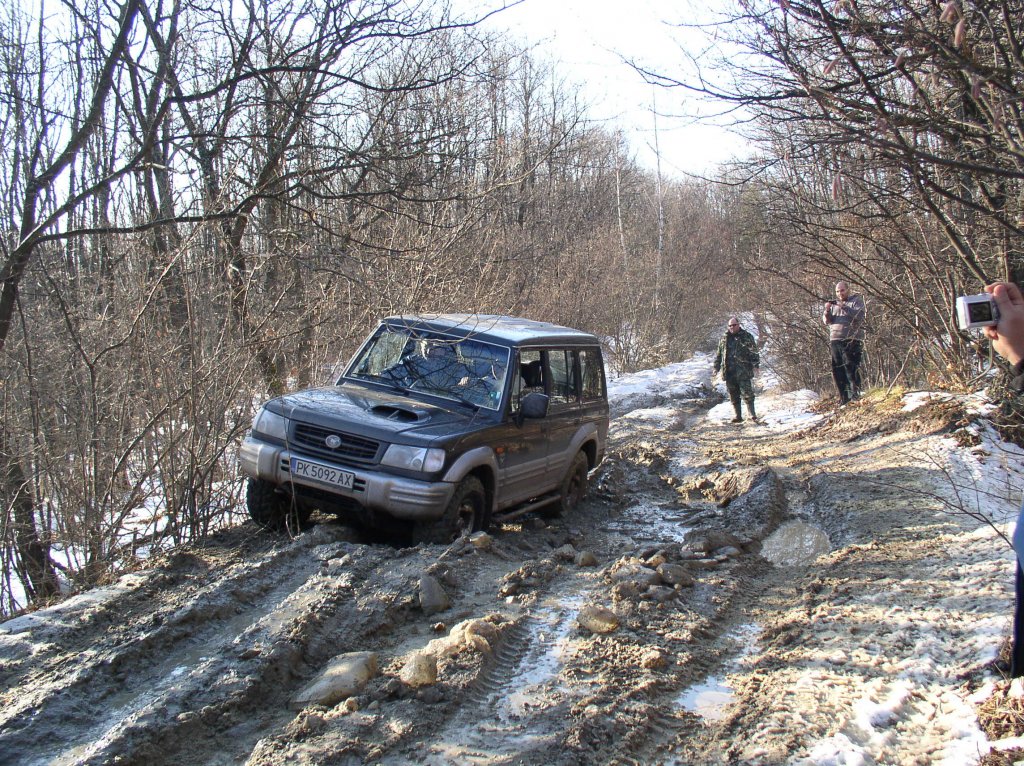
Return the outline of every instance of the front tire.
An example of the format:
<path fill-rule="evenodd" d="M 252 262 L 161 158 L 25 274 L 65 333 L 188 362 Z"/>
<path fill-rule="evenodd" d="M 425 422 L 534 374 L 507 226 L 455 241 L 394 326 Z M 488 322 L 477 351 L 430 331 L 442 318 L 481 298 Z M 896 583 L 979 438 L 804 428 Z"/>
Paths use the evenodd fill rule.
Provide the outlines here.
<path fill-rule="evenodd" d="M 250 478 L 247 486 L 246 503 L 249 514 L 253 521 L 263 528 L 272 531 L 283 531 L 298 532 L 308 521 L 311 512 L 298 506 L 290 499 L 278 492 L 275 484 L 262 479 Z"/>
<path fill-rule="evenodd" d="M 413 543 L 448 543 L 464 534 L 479 531 L 486 531 L 489 526 L 490 515 L 485 488 L 479 479 L 473 476 L 469 476 L 459 483 L 441 519 L 431 522 L 417 522 L 413 527 Z"/>

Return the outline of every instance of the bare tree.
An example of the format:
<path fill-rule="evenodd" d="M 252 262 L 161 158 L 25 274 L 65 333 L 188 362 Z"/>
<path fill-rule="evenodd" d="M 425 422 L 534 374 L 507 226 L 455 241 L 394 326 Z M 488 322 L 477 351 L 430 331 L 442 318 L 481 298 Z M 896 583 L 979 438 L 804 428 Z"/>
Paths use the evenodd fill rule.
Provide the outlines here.
<path fill-rule="evenodd" d="M 791 285 L 790 298 L 808 299 L 839 278 L 855 282 L 875 296 L 878 331 L 891 326 L 913 333 L 914 375 L 953 366 L 955 381 L 965 382 L 974 370 L 974 349 L 951 325 L 953 296 L 998 278 L 1016 277 L 1021 265 L 1022 114 L 1019 109 L 1021 87 L 1020 2 L 981 4 L 900 0 L 896 2 L 753 0 L 709 24 L 709 47 L 681 73 L 647 73 L 652 81 L 709 97 L 747 117 L 746 132 L 760 149 L 757 158 L 742 169 L 766 201 L 766 225 L 759 242 L 783 243 L 770 232 L 785 231 L 784 246 L 751 250 L 748 264 Z M 906 364 L 879 345 L 871 356 L 891 374 L 909 371 Z"/>

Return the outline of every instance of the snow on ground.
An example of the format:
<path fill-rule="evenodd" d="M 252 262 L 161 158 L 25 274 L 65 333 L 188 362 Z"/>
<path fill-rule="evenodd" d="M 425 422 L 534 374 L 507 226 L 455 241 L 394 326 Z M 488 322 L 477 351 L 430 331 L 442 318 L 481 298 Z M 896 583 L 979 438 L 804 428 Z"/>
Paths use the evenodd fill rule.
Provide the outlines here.
<path fill-rule="evenodd" d="M 972 707 L 981 697 L 963 698 L 964 673 L 992 660 L 1008 629 L 1013 556 L 997 533 L 1010 534 L 1023 480 L 1024 450 L 1003 442 L 992 428 L 982 421 L 968 427 L 975 443 L 966 447 L 949 436 L 927 437 L 923 453 L 913 456 L 917 464 L 936 467 L 935 495 L 945 497 L 956 487 L 957 496 L 947 501 L 946 513 L 956 504 L 993 521 L 992 525 L 964 523 L 962 531 L 942 534 L 921 564 L 919 581 L 882 575 L 868 590 L 851 588 L 814 618 L 821 634 L 805 665 L 789 669 L 794 676 L 792 690 L 801 700 L 778 699 L 780 710 L 791 702 L 795 718 L 807 700 L 833 704 L 844 721 L 836 722 L 835 733 L 812 744 L 797 763 L 814 765 L 896 762 L 885 757 L 900 747 L 899 738 L 908 731 L 925 732 L 933 739 L 921 742 L 935 758 L 927 762 L 955 764 L 977 763 L 980 754 L 1008 743 L 989 743 L 980 730 Z M 616 419 L 665 427 L 678 417 L 671 402 L 706 397 L 714 390 L 725 397 L 724 385 L 711 381 L 712 355 L 696 354 L 690 359 L 658 369 L 623 375 L 609 381 L 609 398 L 614 411 L 629 413 Z M 809 411 L 818 396 L 810 391 L 783 392 L 776 377 L 766 373 L 757 382 L 757 405 L 763 424 L 735 426 L 739 433 L 796 433 L 826 417 Z M 134 575 L 127 575 L 113 585 L 67 601 L 60 606 L 4 624 L 0 635 L 26 631 L 40 620 L 65 621 L 77 611 L 134 584 Z M 903 400 L 907 411 L 951 395 L 914 392 Z M 706 419 L 723 423 L 733 416 L 728 399 L 708 410 Z M 858 668 L 886 670 L 883 677 L 858 685 Z M 964 402 L 972 412 L 985 412 L 983 398 L 970 396 Z M 686 439 L 674 459 L 685 471 Z M 851 624 L 860 630 L 857 636 L 843 632 Z M 836 701 L 851 695 L 845 708 Z"/>
<path fill-rule="evenodd" d="M 608 381 L 609 403 L 616 409 L 637 409 L 649 404 L 668 399 L 684 399 L 693 398 L 706 394 L 711 385 L 712 355 L 705 353 L 697 353 L 689 359 L 660 368 L 621 375 Z"/>
<path fill-rule="evenodd" d="M 831 671 L 831 665 L 889 663 L 890 683 L 874 681 L 860 688 L 843 716 L 846 721 L 839 733 L 814 743 L 795 763 L 812 766 L 885 762 L 901 750 L 893 731 L 912 727 L 934 763 L 954 765 L 973 763 L 990 750 L 1015 746 L 1016 740 L 990 743 L 979 727 L 973 705 L 985 697 L 966 699 L 958 687 L 965 671 L 994 660 L 1009 628 L 1013 575 L 1012 552 L 999 534 L 1011 536 L 1024 480 L 1024 450 L 1003 441 L 983 419 L 965 429 L 976 443 L 972 446 L 945 435 L 925 438 L 910 462 L 935 468 L 934 491 L 940 515 L 951 513 L 963 521 L 962 533 L 943 535 L 941 560 L 921 562 L 922 583 L 892 580 L 867 593 L 860 593 L 828 619 L 856 623 L 874 613 L 887 630 L 874 635 L 871 647 L 860 647 L 855 637 L 836 632 L 834 650 L 800 682 L 818 689 L 846 686 L 854 679 Z M 620 378 L 611 386 L 612 409 L 691 396 L 712 387 L 726 400 L 708 410 L 707 420 L 727 423 L 734 415 L 723 384 L 711 382 L 711 356 L 699 354 L 685 362 Z M 810 391 L 783 392 L 776 377 L 768 373 L 756 381 L 756 407 L 763 424 L 734 426 L 741 429 L 764 428 L 774 432 L 795 432 L 821 421 L 825 416 L 809 411 L 818 396 Z M 973 415 L 986 415 L 993 409 L 982 394 L 965 397 L 945 393 L 913 392 L 905 395 L 903 411 L 909 412 L 931 403 L 957 400 Z M 671 405 L 632 411 L 626 420 L 669 423 L 675 418 Z M 942 587 L 927 587 L 916 597 L 912 594 L 938 572 L 942 579 Z M 673 459 L 681 473 L 689 468 L 684 449 Z M 966 624 L 966 640 L 951 637 Z M 909 654 L 899 648 L 908 645 L 915 648 Z"/>

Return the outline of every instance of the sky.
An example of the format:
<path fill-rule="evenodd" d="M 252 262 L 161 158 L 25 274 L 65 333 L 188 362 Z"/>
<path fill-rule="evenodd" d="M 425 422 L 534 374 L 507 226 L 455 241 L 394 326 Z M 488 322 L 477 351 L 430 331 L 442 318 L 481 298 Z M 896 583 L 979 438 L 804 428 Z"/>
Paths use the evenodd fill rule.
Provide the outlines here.
<path fill-rule="evenodd" d="M 718 165 L 744 152 L 742 140 L 718 126 L 697 124 L 692 118 L 679 116 L 685 112 L 711 115 L 713 106 L 700 104 L 677 88 L 668 89 L 650 85 L 623 60 L 628 59 L 668 76 L 681 73 L 681 44 L 695 50 L 696 39 L 686 39 L 673 14 L 685 13 L 686 3 L 659 0 L 524 0 L 490 17 L 482 26 L 489 31 L 506 31 L 523 42 L 534 46 L 538 54 L 562 64 L 567 79 L 579 82 L 584 99 L 593 106 L 589 114 L 609 127 L 622 129 L 642 166 L 655 170 L 659 154 L 662 173 L 669 177 L 709 173 Z M 458 6 L 473 14 L 504 5 L 500 0 L 459 0 Z"/>

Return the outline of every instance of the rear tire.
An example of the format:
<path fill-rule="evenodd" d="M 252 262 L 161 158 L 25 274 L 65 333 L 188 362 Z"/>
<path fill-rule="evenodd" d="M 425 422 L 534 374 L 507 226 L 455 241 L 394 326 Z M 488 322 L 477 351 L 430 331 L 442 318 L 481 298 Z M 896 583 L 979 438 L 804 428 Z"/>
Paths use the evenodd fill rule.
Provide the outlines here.
<path fill-rule="evenodd" d="M 485 489 L 480 480 L 473 476 L 469 476 L 459 483 L 441 519 L 431 522 L 416 522 L 412 530 L 413 543 L 448 543 L 465 534 L 478 531 L 486 531 L 490 522 L 490 513 Z"/>
<path fill-rule="evenodd" d="M 249 514 L 253 521 L 263 528 L 272 531 L 282 531 L 297 532 L 309 521 L 310 511 L 299 506 L 291 499 L 278 492 L 275 484 L 262 479 L 250 478 L 247 486 L 246 503 Z"/>
<path fill-rule="evenodd" d="M 549 508 L 545 515 L 555 518 L 559 518 L 575 510 L 584 499 L 587 491 L 589 466 L 589 462 L 584 452 L 578 452 L 561 484 L 558 501 Z"/>

